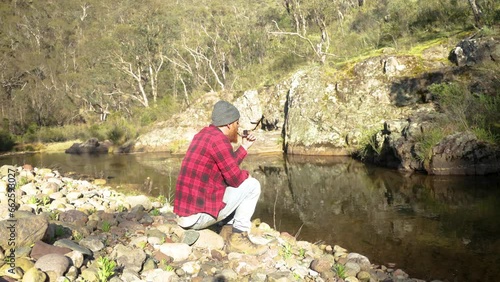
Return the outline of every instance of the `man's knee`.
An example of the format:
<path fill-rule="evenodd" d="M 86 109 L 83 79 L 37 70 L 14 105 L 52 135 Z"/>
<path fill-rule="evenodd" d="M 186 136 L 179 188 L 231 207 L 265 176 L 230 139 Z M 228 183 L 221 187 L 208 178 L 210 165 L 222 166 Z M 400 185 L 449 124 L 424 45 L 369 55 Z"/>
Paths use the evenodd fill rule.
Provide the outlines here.
<path fill-rule="evenodd" d="M 260 195 L 261 191 L 261 187 L 260 182 L 256 179 L 252 177 L 250 177 L 245 181 L 249 181 L 248 182 L 249 187 L 251 187 L 252 192 Z"/>

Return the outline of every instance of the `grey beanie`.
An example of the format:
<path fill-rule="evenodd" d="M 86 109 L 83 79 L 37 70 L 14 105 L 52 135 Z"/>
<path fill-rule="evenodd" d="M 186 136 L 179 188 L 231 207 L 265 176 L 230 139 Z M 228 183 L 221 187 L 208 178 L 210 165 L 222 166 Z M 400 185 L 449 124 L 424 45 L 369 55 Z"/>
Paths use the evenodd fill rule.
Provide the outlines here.
<path fill-rule="evenodd" d="M 228 102 L 223 100 L 219 100 L 214 106 L 212 114 L 212 124 L 215 126 L 221 126 L 229 124 L 233 122 L 234 122 L 240 118 L 240 114 L 238 110 L 235 106 Z"/>

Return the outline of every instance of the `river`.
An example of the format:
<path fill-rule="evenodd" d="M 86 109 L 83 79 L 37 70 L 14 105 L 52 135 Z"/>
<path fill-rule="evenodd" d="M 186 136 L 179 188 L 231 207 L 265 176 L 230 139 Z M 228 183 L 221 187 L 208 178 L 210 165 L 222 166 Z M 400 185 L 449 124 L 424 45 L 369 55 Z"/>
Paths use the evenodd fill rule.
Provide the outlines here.
<path fill-rule="evenodd" d="M 404 174 L 397 171 L 370 166 L 349 158 L 335 157 L 285 157 L 281 155 L 249 156 L 242 164 L 262 185 L 262 194 L 255 215 L 275 229 L 296 235 L 299 240 L 342 246 L 352 252 L 360 253 L 368 257 L 373 264 L 393 265 L 407 272 L 411 277 L 429 280 L 438 279 L 446 281 L 500 281 L 500 176 L 430 176 L 419 174 Z M 22 165 L 28 163 L 36 167 L 48 167 L 77 178 L 105 178 L 112 187 L 119 191 L 132 190 L 153 196 L 162 195 L 171 199 L 182 156 L 174 156 L 164 153 L 153 153 L 122 155 L 69 155 L 61 153 L 0 156 L 0 164 Z"/>

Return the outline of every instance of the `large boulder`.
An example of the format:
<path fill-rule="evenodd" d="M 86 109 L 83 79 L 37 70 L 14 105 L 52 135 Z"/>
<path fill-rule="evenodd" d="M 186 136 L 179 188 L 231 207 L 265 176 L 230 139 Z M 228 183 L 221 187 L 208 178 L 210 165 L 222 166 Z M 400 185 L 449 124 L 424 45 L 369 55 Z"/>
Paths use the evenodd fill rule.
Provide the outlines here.
<path fill-rule="evenodd" d="M 14 241 L 16 247 L 23 247 L 30 246 L 43 238 L 48 227 L 48 220 L 42 215 L 37 216 L 33 215 L 27 217 L 15 218 L 15 221 L 11 219 L 0 221 L 0 239 L 0 247 L 6 251 L 11 248 Z"/>
<path fill-rule="evenodd" d="M 292 78 L 292 82 L 287 95 L 285 113 L 284 143 L 285 151 L 290 154 L 325 155 L 347 155 L 355 149 L 370 132 L 382 129 L 385 122 L 396 120 L 404 120 L 423 108 L 429 108 L 429 104 L 426 98 L 426 86 L 443 80 L 445 76 L 436 74 L 429 69 L 430 74 L 414 75 L 414 69 L 422 63 L 420 58 L 409 56 L 399 56 L 387 54 L 362 61 L 354 65 L 350 71 L 334 73 L 327 78 L 320 68 L 296 73 Z"/>
<path fill-rule="evenodd" d="M 251 153 L 284 152 L 289 155 L 350 155 L 363 149 L 369 138 L 376 151 L 372 156 L 363 156 L 365 160 L 384 166 L 406 170 L 426 171 L 430 169 L 429 173 L 447 172 L 465 174 L 455 169 L 447 169 L 451 164 L 448 157 L 436 152 L 433 162 L 424 164 L 422 157 L 417 155 L 419 145 L 417 139 L 434 127 L 440 112 L 433 102 L 433 96 L 428 89 L 430 85 L 453 81 L 456 74 L 468 69 L 460 67 L 482 62 L 496 63 L 500 55 L 498 39 L 485 37 L 465 40 L 457 46 L 442 44 L 431 46 L 418 55 L 400 55 L 388 48 L 383 50 L 381 55 L 346 64 L 344 68 L 331 68 L 323 66 L 314 66 L 300 70 L 278 84 L 258 90 L 247 91 L 240 96 L 232 92 L 210 93 L 193 103 L 186 111 L 161 124 L 154 130 L 138 138 L 134 151 L 165 151 L 184 153 L 192 138 L 200 129 L 210 123 L 210 114 L 214 103 L 220 99 L 231 101 L 242 111 L 241 129 L 250 129 L 256 125 L 254 133 L 258 140 L 252 148 Z M 473 164 L 475 173 L 479 174 L 495 172 L 495 149 L 474 151 L 476 155 L 481 153 L 486 164 Z M 494 93 L 498 86 L 478 77 L 473 79 L 471 90 L 475 93 Z M 451 57 L 449 52 L 453 47 L 456 52 Z M 448 57 L 457 67 L 447 62 Z"/>
<path fill-rule="evenodd" d="M 478 140 L 476 136 L 470 132 L 460 132 L 446 137 L 432 149 L 432 154 L 427 171 L 429 174 L 442 175 L 485 175 L 500 172 L 500 148 Z"/>
<path fill-rule="evenodd" d="M 482 62 L 491 60 L 496 61 L 500 60 L 500 45 L 496 39 L 489 37 L 481 37 L 479 38 L 470 38 L 462 40 L 449 54 L 449 60 L 455 64 L 460 67 L 467 66 L 471 66 Z"/>
<path fill-rule="evenodd" d="M 74 143 L 71 147 L 66 150 L 65 149 L 65 153 L 72 154 L 97 154 L 108 153 L 111 143 L 110 141 L 99 142 L 97 138 L 92 138 L 83 143 Z"/>
<path fill-rule="evenodd" d="M 253 132 L 259 141 L 252 148 L 252 152 L 280 152 L 282 148 L 279 141 L 281 137 L 281 132 L 276 130 L 272 132 L 262 130 L 263 126 L 264 106 L 266 102 L 256 90 L 250 90 L 245 92 L 242 96 L 236 98 L 233 93 L 218 93 L 212 92 L 205 95 L 200 99 L 196 101 L 184 112 L 174 116 L 168 121 L 158 124 L 156 129 L 139 137 L 133 146 L 133 150 L 137 152 L 148 151 L 164 151 L 174 153 L 184 153 L 187 149 L 192 139 L 197 132 L 211 123 L 211 113 L 214 105 L 219 99 L 230 101 L 237 107 L 240 112 L 240 129 L 254 130 Z M 281 116 L 284 110 L 281 109 Z"/>

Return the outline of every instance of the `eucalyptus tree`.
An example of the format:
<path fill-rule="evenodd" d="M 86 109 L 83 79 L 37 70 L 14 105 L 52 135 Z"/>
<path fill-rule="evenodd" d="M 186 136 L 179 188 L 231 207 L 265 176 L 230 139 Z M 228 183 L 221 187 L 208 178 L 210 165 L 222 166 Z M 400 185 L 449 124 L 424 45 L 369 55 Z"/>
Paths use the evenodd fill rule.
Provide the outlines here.
<path fill-rule="evenodd" d="M 165 54 L 165 58 L 175 73 L 175 83 L 180 86 L 180 91 L 184 93 L 184 97 L 188 102 L 190 90 L 201 88 L 206 91 L 218 91 L 231 90 L 238 79 L 238 72 L 252 65 L 261 63 L 268 55 L 266 51 L 269 44 L 267 35 L 264 31 L 267 24 L 262 19 L 275 4 L 270 1 L 233 1 L 229 2 L 220 0 L 191 1 L 187 0 L 178 3 L 175 8 L 177 12 L 182 30 L 180 38 L 173 43 Z"/>
<path fill-rule="evenodd" d="M 155 105 L 159 97 L 165 94 L 165 89 L 160 89 L 161 81 L 161 74 L 165 66 L 165 60 L 164 56 L 165 50 L 176 37 L 176 22 L 171 20 L 170 7 L 171 4 L 167 1 L 150 0 L 141 2 L 133 1 L 125 1 L 124 5 L 118 8 L 116 16 L 119 18 L 115 28 L 113 36 L 119 43 L 119 48 L 112 53 L 111 58 L 112 65 L 124 75 L 125 82 L 128 86 L 121 89 L 122 93 L 137 102 L 144 107 L 149 107 L 151 99 Z"/>
<path fill-rule="evenodd" d="M 64 9 L 58 7 L 58 3 L 41 3 L 37 1 L 14 1 L 9 3 L 1 2 L 2 33 L 1 40 L 2 56 L 0 60 L 2 92 L 2 116 L 10 121 L 10 129 L 15 132 L 19 132 L 24 127 L 31 123 L 38 125 L 65 124 L 71 117 L 71 101 L 64 95 L 65 85 L 59 74 L 68 71 L 70 54 L 74 49 L 72 42 L 72 29 L 71 22 L 66 22 L 68 15 Z M 71 7 L 72 3 L 65 3 Z"/>
<path fill-rule="evenodd" d="M 353 9 L 363 5 L 363 1 L 343 0 L 313 0 L 309 1 L 299 0 L 285 0 L 283 4 L 290 19 L 290 26 L 286 26 L 282 27 L 278 22 L 274 22 L 275 28 L 269 31 L 270 35 L 293 37 L 297 38 L 308 46 L 303 54 L 297 53 L 298 55 L 307 56 L 312 53 L 316 61 L 324 64 L 328 56 L 336 56 L 330 52 L 331 39 L 329 29 L 333 23 L 338 24 L 342 24 L 345 13 Z"/>

